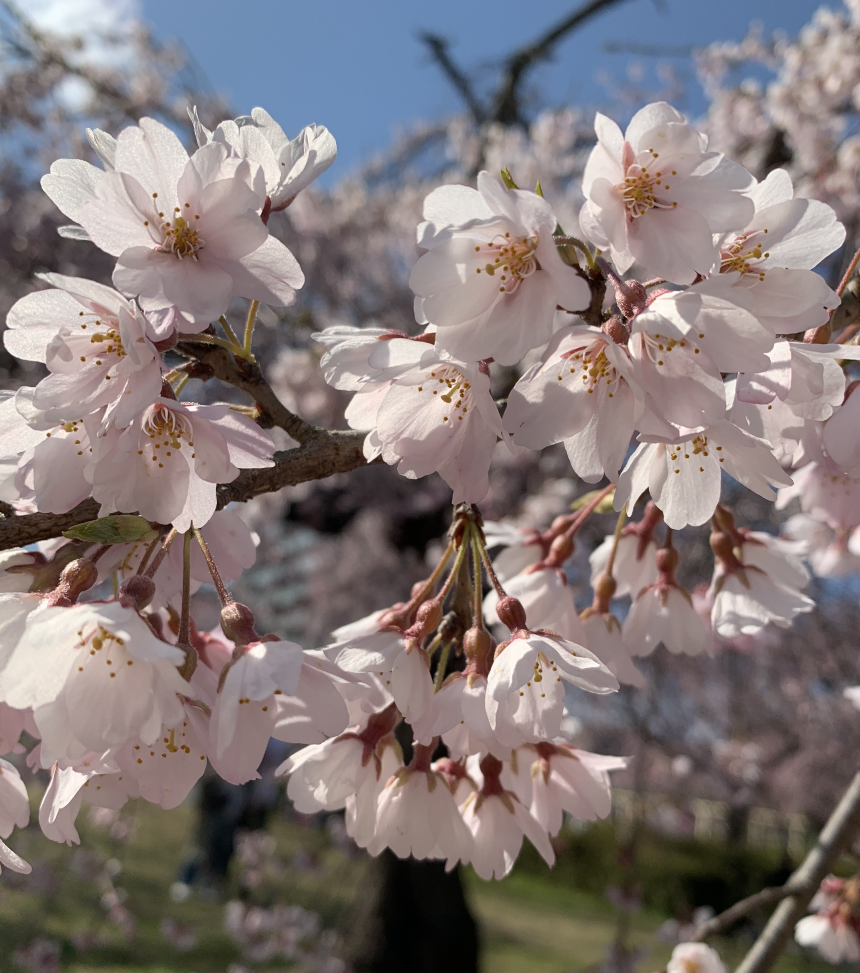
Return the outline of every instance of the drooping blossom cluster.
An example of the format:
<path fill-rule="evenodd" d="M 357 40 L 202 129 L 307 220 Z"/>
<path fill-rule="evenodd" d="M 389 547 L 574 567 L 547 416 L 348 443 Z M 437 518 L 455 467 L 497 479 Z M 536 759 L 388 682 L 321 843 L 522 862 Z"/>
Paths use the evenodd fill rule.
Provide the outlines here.
<path fill-rule="evenodd" d="M 171 809 L 183 801 L 208 764 L 231 784 L 253 780 L 270 737 L 301 747 L 277 771 L 300 813 L 343 811 L 348 834 L 362 849 L 471 865 L 484 879 L 508 874 L 526 836 L 548 863 L 566 814 L 589 822 L 611 813 L 610 775 L 628 761 L 578 747 L 570 717 L 582 692 L 600 696 L 647 686 L 645 658 L 662 646 L 675 654 L 709 651 L 713 637 L 751 636 L 809 610 L 806 534 L 780 538 L 741 526 L 722 496 L 724 473 L 764 498 L 786 501 L 800 488 L 805 513 L 842 509 L 830 496 L 860 479 L 860 403 L 844 369 L 858 348 L 830 342 L 831 314 L 841 300 L 812 269 L 841 246 L 845 231 L 828 205 L 795 196 L 789 176 L 777 168 L 762 183 L 717 151 L 674 108 L 659 102 L 637 112 L 625 132 L 601 114 L 583 181 L 582 239 L 566 235 L 550 199 L 517 186 L 510 171 L 479 173 L 476 186 L 441 186 L 426 197 L 410 279 L 416 319 L 399 330 L 339 325 L 318 333 L 326 382 L 352 394 L 345 420 L 363 436 L 363 454 L 413 479 L 437 472 L 452 490 L 453 518 L 443 554 L 407 601 L 373 611 L 311 650 L 256 629 L 255 617 L 225 587 L 254 562 L 254 537 L 234 510 L 219 509 L 219 487 L 274 465 L 263 409 L 192 400 L 186 384 L 202 376 L 192 350 L 214 345 L 247 377 L 255 364 L 251 345 L 258 304 L 290 305 L 303 271 L 268 226 L 334 158 L 335 144 L 326 129 L 312 125 L 291 141 L 263 109 L 209 130 L 192 114 L 199 147 L 190 156 L 171 130 L 148 118 L 118 134 L 87 133 L 102 166 L 60 159 L 43 180 L 44 189 L 73 224 L 62 232 L 116 257 L 112 286 L 51 274 L 9 313 L 6 348 L 19 358 L 43 363 L 48 375 L 2 400 L 0 499 L 18 513 L 65 514 L 92 496 L 101 517 L 73 531 L 74 543 L 6 554 L 0 586 L 0 732 L 5 754 L 15 751 L 24 730 L 37 742 L 26 759 L 52 773 L 38 819 L 49 839 L 75 843 L 81 803 L 116 809 L 135 796 Z M 576 476 L 600 488 L 542 532 L 482 522 L 496 451 L 539 450 L 562 443 Z M 708 595 L 709 625 L 681 581 L 674 531 L 710 522 L 715 568 Z M 566 573 L 580 527 L 607 504 L 620 512 L 616 530 L 592 555 L 592 604 L 577 606 Z M 3 763 L 2 839 L 27 822 L 26 793 L 14 765 Z M 202 633 L 190 617 L 189 596 L 210 579 L 221 600 L 220 630 Z M 226 316 L 235 298 L 251 301 L 244 335 L 238 338 Z M 0 845 L 0 862 L 26 870 L 14 852 Z M 646 492 L 651 495 L 639 519 L 627 521 Z M 632 599 L 625 617 L 616 598 Z"/>

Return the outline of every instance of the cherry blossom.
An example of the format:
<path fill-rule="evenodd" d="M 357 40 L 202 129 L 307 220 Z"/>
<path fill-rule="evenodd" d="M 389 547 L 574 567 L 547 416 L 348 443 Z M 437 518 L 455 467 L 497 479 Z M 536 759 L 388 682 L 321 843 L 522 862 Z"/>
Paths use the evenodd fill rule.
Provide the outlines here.
<path fill-rule="evenodd" d="M 120 291 L 138 297 L 145 311 L 175 306 L 200 330 L 227 310 L 234 296 L 256 299 L 276 306 L 291 305 L 305 278 L 289 250 L 269 234 L 260 217 L 266 198 L 266 178 L 261 166 L 239 158 L 219 142 L 201 147 L 190 158 L 175 134 L 160 122 L 144 117 L 138 125 L 123 129 L 116 141 L 113 170 L 104 172 L 77 160 L 60 160 L 42 180 L 43 189 L 66 216 L 78 223 L 97 246 L 118 259 L 112 280 Z"/>
<path fill-rule="evenodd" d="M 492 397 L 488 374 L 479 366 L 441 355 L 431 346 L 415 341 L 392 340 L 378 343 L 370 357 L 370 365 L 376 368 L 373 387 L 379 391 L 371 404 L 377 407 L 372 419 L 365 415 L 372 430 L 365 441 L 364 453 L 369 460 L 381 455 L 385 462 L 397 466 L 398 472 L 412 479 L 438 472 L 454 491 L 453 502 L 480 502 L 489 490 L 488 469 L 499 437 L 503 435 L 501 418 Z M 347 419 L 354 428 L 368 427 L 348 410 Z M 390 386 L 378 385 L 391 375 Z M 368 397 L 357 395 L 352 404 Z"/>
<path fill-rule="evenodd" d="M 746 225 L 755 213 L 752 201 L 740 192 L 748 188 L 753 178 L 743 167 L 714 152 L 707 152 L 707 139 L 690 126 L 676 110 L 664 103 L 652 103 L 636 113 L 623 134 L 615 122 L 598 113 L 594 124 L 598 141 L 590 156 L 583 177 L 583 191 L 587 200 L 579 219 L 584 233 L 597 247 L 608 250 L 619 273 L 624 273 L 637 261 L 648 272 L 679 284 L 691 284 L 697 274 L 707 275 L 720 257 L 711 235 Z"/>
<path fill-rule="evenodd" d="M 636 420 L 643 407 L 641 391 L 633 377 L 633 367 L 626 351 L 596 328 L 576 326 L 559 330 L 553 337 L 541 360 L 525 372 L 509 395 L 503 423 L 516 444 L 537 449 L 563 441 L 575 473 L 587 482 L 597 482 L 604 474 L 615 479 L 624 461 Z"/>
<path fill-rule="evenodd" d="M 221 122 L 212 133 L 205 129 L 198 120 L 196 110 L 189 111 L 200 148 L 213 141 L 228 145 L 239 157 L 251 160 L 261 166 L 265 175 L 266 192 L 271 202 L 271 212 L 286 209 L 297 195 L 333 164 L 337 153 L 336 142 L 325 126 L 311 124 L 302 129 L 294 139 L 290 140 L 281 127 L 263 108 L 253 108 L 250 116 L 241 116 L 234 120 Z"/>
<path fill-rule="evenodd" d="M 217 484 L 234 480 L 242 469 L 257 469 L 271 466 L 274 446 L 268 436 L 250 419 L 224 405 L 212 406 L 180 403 L 162 395 L 122 431 L 112 430 L 98 442 L 94 456 L 92 493 L 105 513 L 115 510 L 134 510 L 157 523 L 174 523 L 178 530 L 186 530 L 192 521 L 200 528 L 215 513 Z"/>
<path fill-rule="evenodd" d="M 424 221 L 418 229 L 418 244 L 428 250 L 411 270 L 410 285 L 418 297 L 423 321 L 436 325 L 437 346 L 442 350 L 469 362 L 492 357 L 503 365 L 515 365 L 527 351 L 550 339 L 556 305 L 574 311 L 585 309 L 591 297 L 586 281 L 560 258 L 553 237 L 558 221 L 548 203 L 532 192 L 506 189 L 499 179 L 481 171 L 477 191 L 463 186 L 442 186 L 425 199 Z"/>
<path fill-rule="evenodd" d="M 522 630 L 509 641 L 499 646 L 487 682 L 486 707 L 490 725 L 497 733 L 500 725 L 515 729 L 527 743 L 557 736 L 560 729 L 564 700 L 564 681 L 588 692 L 602 694 L 617 691 L 618 683 L 610 668 L 588 649 L 557 636 Z"/>
<path fill-rule="evenodd" d="M 674 948 L 672 955 L 667 966 L 667 973 L 726 973 L 726 968 L 720 959 L 718 953 L 712 948 L 703 943 L 681 943 Z"/>
<path fill-rule="evenodd" d="M 539 743 L 518 750 L 515 755 L 516 773 L 514 786 L 522 801 L 529 806 L 531 814 L 550 835 L 557 835 L 562 828 L 564 812 L 580 820 L 591 821 L 608 817 L 611 809 L 611 788 L 609 772 L 626 768 L 628 762 L 626 758 L 600 755 L 581 750 L 561 741 Z"/>
<path fill-rule="evenodd" d="M 726 638 L 733 638 L 742 634 L 754 635 L 770 622 L 780 627 L 788 627 L 795 615 L 813 610 L 814 602 L 799 591 L 809 582 L 809 573 L 798 556 L 806 546 L 757 531 L 736 531 L 728 513 L 721 513 L 719 522 L 721 527 L 712 538 L 712 548 L 717 556 L 714 575 L 709 593 L 714 600 L 711 618 L 713 631 Z"/>
<path fill-rule="evenodd" d="M 157 397 L 161 389 L 162 371 L 160 356 L 151 339 L 147 320 L 136 306 L 114 290 L 92 281 L 47 274 L 42 277 L 53 289 L 28 294 L 14 305 L 9 313 L 4 341 L 8 350 L 17 357 L 45 363 L 51 374 L 35 388 L 31 399 L 33 408 L 42 413 L 44 421 L 54 424 L 80 419 L 104 409 L 103 426 L 112 423 L 122 429 Z"/>
<path fill-rule="evenodd" d="M 42 740 L 42 759 L 47 765 L 59 758 L 78 760 L 89 752 L 102 753 L 125 742 L 133 735 L 138 735 L 146 742 L 154 741 L 163 724 L 177 724 L 183 715 L 176 695 L 188 689 L 175 666 L 185 660 L 180 650 L 156 638 L 147 625 L 135 612 L 116 602 L 83 604 L 69 608 L 51 607 L 31 616 L 24 633 L 4 670 L 1 691 L 3 701 L 18 709 L 32 708 Z"/>
<path fill-rule="evenodd" d="M 483 780 L 481 788 L 468 796 L 462 808 L 463 818 L 473 837 L 472 846 L 463 862 L 471 863 L 477 874 L 485 880 L 503 878 L 509 873 L 521 848 L 523 837 L 527 837 L 550 867 L 555 862 L 555 856 L 546 831 L 528 811 L 513 792 L 504 789 L 500 781 L 501 764 L 494 756 L 483 757 L 480 763 Z"/>
<path fill-rule="evenodd" d="M 744 431 L 725 420 L 701 430 L 679 436 L 675 443 L 642 443 L 632 455 L 620 477 L 615 499 L 616 510 L 626 505 L 629 512 L 647 488 L 654 502 L 663 513 L 667 526 L 675 529 L 704 523 L 710 518 L 719 502 L 722 470 L 765 499 L 776 499 L 772 486 L 789 486 L 790 480 L 773 456 L 769 443 Z"/>
<path fill-rule="evenodd" d="M 812 269 L 841 246 L 845 238 L 845 229 L 830 206 L 813 199 L 795 198 L 790 176 L 782 169 L 773 169 L 764 180 L 744 192 L 755 204 L 755 215 L 742 230 L 723 235 L 717 240 L 720 251 L 720 273 L 739 274 L 731 286 L 747 290 L 752 298 L 755 316 L 774 333 L 790 334 L 814 328 L 827 323 L 830 310 L 838 306 L 839 298 Z"/>

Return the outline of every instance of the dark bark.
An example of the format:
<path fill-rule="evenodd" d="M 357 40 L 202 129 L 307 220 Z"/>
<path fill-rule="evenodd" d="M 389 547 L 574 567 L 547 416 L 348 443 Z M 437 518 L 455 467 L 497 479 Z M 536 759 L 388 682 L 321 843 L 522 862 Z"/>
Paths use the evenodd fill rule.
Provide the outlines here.
<path fill-rule="evenodd" d="M 371 865 L 366 892 L 361 898 L 351 937 L 347 945 L 347 958 L 357 973 L 478 973 L 478 937 L 476 924 L 464 895 L 459 867 L 446 875 L 442 861 L 402 860 L 386 849 Z"/>

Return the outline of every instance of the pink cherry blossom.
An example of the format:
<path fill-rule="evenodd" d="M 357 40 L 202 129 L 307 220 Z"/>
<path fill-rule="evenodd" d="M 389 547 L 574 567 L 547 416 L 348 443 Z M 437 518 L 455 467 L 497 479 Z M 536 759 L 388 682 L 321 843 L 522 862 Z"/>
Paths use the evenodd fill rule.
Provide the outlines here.
<path fill-rule="evenodd" d="M 707 152 L 707 140 L 665 102 L 648 105 L 635 114 L 623 135 L 616 123 L 598 113 L 594 124 L 598 141 L 589 158 L 583 177 L 583 191 L 587 200 L 579 219 L 584 233 L 597 246 L 609 252 L 619 273 L 625 273 L 635 261 L 649 272 L 679 284 L 691 284 L 697 274 L 707 275 L 720 257 L 711 235 L 746 225 L 754 214 L 753 201 L 740 193 L 753 181 L 747 170 L 716 152 Z"/>
<path fill-rule="evenodd" d="M 190 158 L 174 133 L 158 121 L 144 117 L 139 125 L 124 129 L 116 141 L 113 171 L 104 172 L 77 160 L 60 160 L 42 180 L 42 187 L 64 214 L 80 225 L 97 246 L 118 259 L 113 284 L 124 293 L 137 296 L 146 311 L 175 306 L 200 330 L 227 310 L 233 297 L 251 298 L 276 306 L 291 305 L 305 278 L 289 250 L 269 234 L 260 217 L 266 198 L 266 180 L 261 166 L 238 158 L 225 144 L 203 145 Z"/>
<path fill-rule="evenodd" d="M 575 311 L 587 308 L 591 296 L 586 281 L 560 258 L 553 237 L 558 220 L 547 202 L 532 192 L 505 189 L 500 180 L 486 172 L 479 173 L 477 191 L 463 186 L 442 186 L 425 199 L 424 220 L 418 231 L 419 245 L 428 250 L 414 265 L 409 284 L 418 297 L 424 321 L 436 325 L 438 348 L 467 362 L 491 358 L 506 366 L 517 363 L 528 350 L 546 342 L 550 338 L 556 305 Z"/>
<path fill-rule="evenodd" d="M 216 511 L 216 484 L 233 481 L 242 468 L 258 469 L 273 466 L 274 443 L 251 419 L 225 406 L 186 405 L 162 396 L 131 422 L 124 431 L 112 430 L 98 442 L 94 456 L 93 495 L 102 505 L 103 512 L 134 511 L 158 523 L 173 523 L 180 532 L 187 530 L 191 522 L 200 528 Z"/>

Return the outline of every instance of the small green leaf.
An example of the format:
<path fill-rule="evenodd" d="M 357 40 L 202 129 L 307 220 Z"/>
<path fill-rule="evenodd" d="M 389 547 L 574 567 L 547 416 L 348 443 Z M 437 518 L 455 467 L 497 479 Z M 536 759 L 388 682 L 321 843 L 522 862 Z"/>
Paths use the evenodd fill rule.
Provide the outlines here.
<path fill-rule="evenodd" d="M 594 490 L 580 496 L 571 503 L 570 508 L 573 512 L 582 509 L 594 500 L 602 491 L 600 490 Z M 594 509 L 594 513 L 600 514 L 604 514 L 613 512 L 614 494 L 614 488 L 602 499 Z"/>
<path fill-rule="evenodd" d="M 158 532 L 154 530 L 146 519 L 135 515 L 114 515 L 77 525 L 63 533 L 64 537 L 86 541 L 105 545 L 153 540 L 158 536 Z"/>
<path fill-rule="evenodd" d="M 510 190 L 519 188 L 514 181 L 509 169 L 506 167 L 500 171 L 501 178 L 506 188 Z"/>
<path fill-rule="evenodd" d="M 542 189 L 539 179 L 536 184 L 535 194 L 541 198 L 545 198 Z"/>

